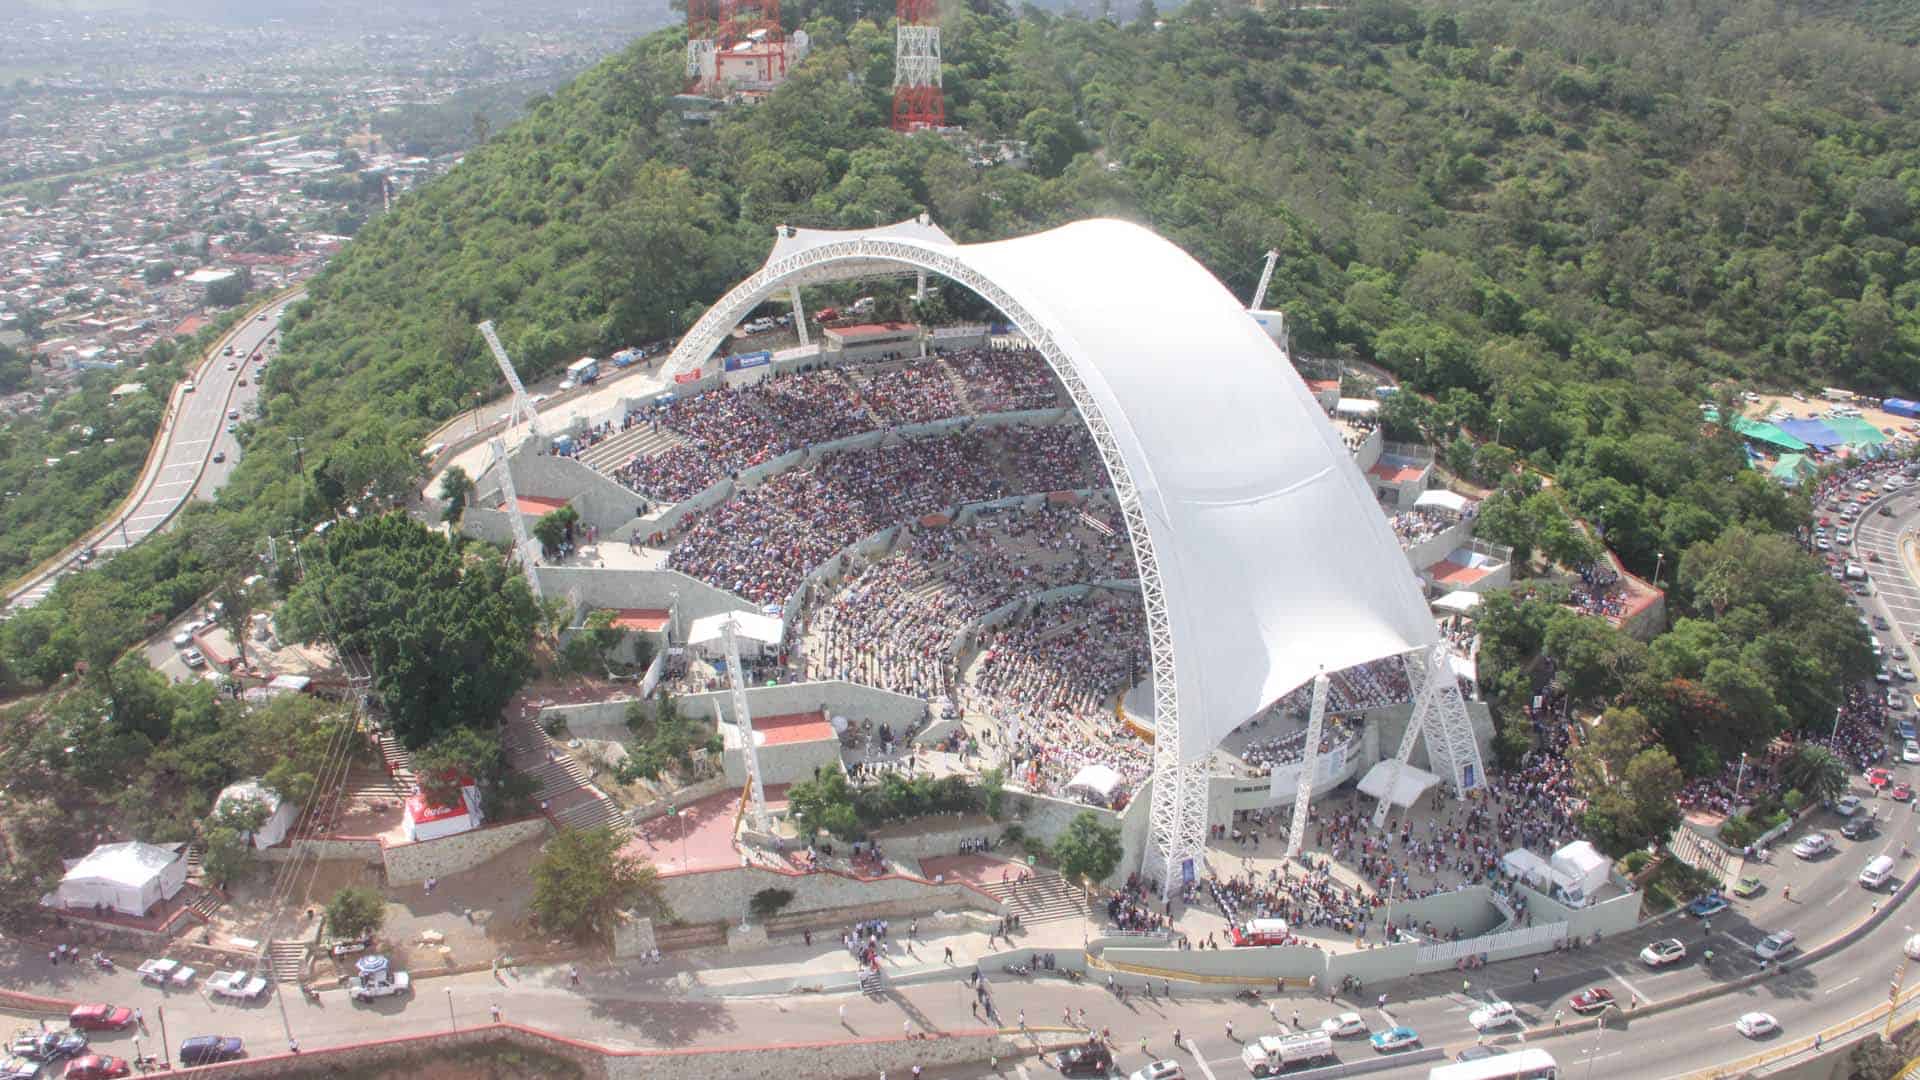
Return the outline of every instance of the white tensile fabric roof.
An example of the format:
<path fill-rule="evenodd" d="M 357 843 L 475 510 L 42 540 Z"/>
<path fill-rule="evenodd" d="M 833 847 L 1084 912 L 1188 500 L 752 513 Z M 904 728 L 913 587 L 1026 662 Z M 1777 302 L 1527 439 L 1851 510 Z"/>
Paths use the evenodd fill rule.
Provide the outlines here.
<path fill-rule="evenodd" d="M 1067 786 L 1069 790 L 1079 788 L 1095 792 L 1102 797 L 1109 797 L 1123 785 L 1124 781 L 1117 771 L 1106 765 L 1096 764 L 1086 766 L 1079 770 Z"/>
<path fill-rule="evenodd" d="M 961 245 L 924 220 L 853 232 L 801 230 L 777 240 L 764 272 L 742 282 L 715 307 L 721 316 L 738 316 L 792 283 L 848 276 L 872 268 L 920 266 L 936 273 L 971 272 L 1006 294 L 1002 312 L 1043 349 L 1056 345 L 1105 420 L 1137 494 L 1158 561 L 1177 666 L 1181 761 L 1201 761 L 1232 729 L 1314 676 L 1428 645 L 1437 633 L 1419 585 L 1349 450 L 1284 353 L 1217 279 L 1183 250 L 1140 225 L 1097 218 L 998 243 Z M 699 369 L 714 344 L 687 339 L 662 374 Z M 810 261 L 803 257 L 828 243 L 873 242 L 856 253 Z"/>
<path fill-rule="evenodd" d="M 1212 274 L 1181 249 L 1139 225 L 1093 219 L 1010 241 L 953 247 L 950 252 L 1018 300 L 1065 353 L 1106 419 L 1139 495 L 1159 562 L 1177 661 L 1182 761 L 1199 761 L 1243 721 L 1322 671 L 1334 671 L 1429 644 L 1438 633 L 1416 580 L 1352 455 L 1286 356 Z"/>
<path fill-rule="evenodd" d="M 1465 513 L 1468 501 L 1465 497 L 1457 493 L 1440 489 L 1430 489 L 1417 497 L 1414 504 L 1416 508 L 1438 508 L 1457 514 Z"/>
<path fill-rule="evenodd" d="M 1471 591 L 1458 590 L 1449 592 L 1432 602 L 1432 608 L 1452 614 L 1465 614 L 1470 612 L 1483 601 L 1481 595 Z"/>

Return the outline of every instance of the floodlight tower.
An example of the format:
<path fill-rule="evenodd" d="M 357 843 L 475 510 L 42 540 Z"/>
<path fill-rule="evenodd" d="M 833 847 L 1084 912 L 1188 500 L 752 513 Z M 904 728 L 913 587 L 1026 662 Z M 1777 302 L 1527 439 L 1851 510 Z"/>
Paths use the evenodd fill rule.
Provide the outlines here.
<path fill-rule="evenodd" d="M 517 492 L 512 478 L 504 439 L 497 436 L 488 441 L 494 456 L 493 465 L 498 468 L 505 506 L 514 538 L 516 556 L 534 597 L 539 601 L 542 595 L 532 543 L 518 505 Z"/>
<path fill-rule="evenodd" d="M 892 125 L 894 130 L 906 132 L 930 127 L 937 128 L 945 125 L 944 102 L 941 78 L 941 52 L 936 0 L 897 0 L 896 55 Z"/>
<path fill-rule="evenodd" d="M 538 419 L 537 412 L 503 346 L 491 321 L 487 320 L 478 324 L 478 329 L 484 338 L 512 392 L 512 402 L 510 408 L 510 420 L 514 422 L 526 422 L 530 433 L 538 439 L 544 438 L 545 432 Z"/>
<path fill-rule="evenodd" d="M 1263 309 L 1274 271 L 1278 255 L 1276 248 L 1266 251 L 1263 269 L 1249 307 L 1249 311 L 1258 311 Z"/>
<path fill-rule="evenodd" d="M 742 744 L 742 760 L 748 777 L 750 793 L 750 809 L 755 829 L 763 834 L 769 831 L 770 825 L 751 715 L 747 701 L 738 644 L 736 614 L 730 612 L 723 624 L 723 635 L 730 685 L 729 697 L 734 713 L 734 719 Z M 716 722 L 720 722 L 718 698 L 715 698 Z"/>

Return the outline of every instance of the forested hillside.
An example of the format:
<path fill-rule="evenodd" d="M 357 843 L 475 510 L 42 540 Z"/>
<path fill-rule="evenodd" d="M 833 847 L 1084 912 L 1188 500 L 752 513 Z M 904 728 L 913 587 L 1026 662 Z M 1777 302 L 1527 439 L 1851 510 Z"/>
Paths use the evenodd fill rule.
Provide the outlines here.
<path fill-rule="evenodd" d="M 1847 609 L 1815 579 L 1788 604 L 1693 611 L 1690 568 L 1741 555 L 1706 546 L 1734 524 L 1773 534 L 1796 522 L 1794 502 L 1746 468 L 1733 441 L 1700 428 L 1696 403 L 1728 378 L 1788 385 L 1823 380 L 1920 392 L 1920 263 L 1913 210 L 1920 193 L 1920 71 L 1912 50 L 1840 16 L 1811 17 L 1775 0 L 1442 0 L 1427 6 L 1372 0 L 1334 11 L 1259 10 L 1192 0 L 1155 27 L 1151 6 L 1119 23 L 972 2 L 944 15 L 948 114 L 975 136 L 1025 139 L 1032 167 L 975 169 L 954 142 L 885 130 L 893 37 L 838 3 L 785 8 L 815 39 L 816 51 L 769 103 L 689 125 L 675 104 L 682 54 L 677 30 L 650 36 L 534 106 L 446 177 L 405 198 L 342 251 L 291 320 L 247 457 L 218 509 L 195 512 L 191 528 L 66 586 L 50 605 L 0 631 L 0 653 L 19 678 L 45 680 L 203 590 L 264 533 L 298 531 L 370 478 L 410 468 L 419 436 L 497 378 L 472 325 L 491 317 L 530 375 L 583 353 L 674 334 L 765 256 L 773 225 L 866 226 L 926 211 L 961 240 L 1001 237 L 1102 213 L 1141 220 L 1183 245 L 1244 296 L 1269 246 L 1283 253 L 1270 301 L 1288 310 L 1303 351 L 1379 361 L 1419 391 L 1391 420 L 1446 445 L 1461 469 L 1497 480 L 1515 452 L 1558 480 L 1554 490 L 1645 575 L 1663 555 L 1678 614 L 1707 624 L 1663 672 L 1698 679 L 1716 663 L 1722 689 L 1776 723 L 1807 722 L 1867 660 Z M 1551 527 L 1550 513 L 1524 484 L 1490 507 L 1512 533 Z M 1783 673 L 1770 648 L 1813 642 Z M 289 435 L 305 435 L 307 476 L 299 476 Z"/>

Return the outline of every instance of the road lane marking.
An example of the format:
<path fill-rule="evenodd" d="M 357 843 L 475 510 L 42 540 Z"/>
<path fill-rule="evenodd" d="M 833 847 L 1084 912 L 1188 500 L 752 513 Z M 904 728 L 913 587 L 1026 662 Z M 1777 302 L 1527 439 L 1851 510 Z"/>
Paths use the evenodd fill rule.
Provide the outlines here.
<path fill-rule="evenodd" d="M 1638 988 L 1632 983 L 1627 980 L 1623 974 L 1617 972 L 1613 972 L 1613 977 L 1622 987 L 1626 988 L 1633 997 L 1643 1001 L 1647 999 L 1646 995 L 1640 992 Z"/>
<path fill-rule="evenodd" d="M 149 490 L 150 492 L 164 488 L 169 488 L 192 484 L 196 481 L 192 479 L 180 480 L 155 483 Z"/>
<path fill-rule="evenodd" d="M 1824 993 L 1830 995 L 1840 991 L 1857 982 L 1860 981 L 1861 976 L 1856 976 L 1825 990 Z"/>

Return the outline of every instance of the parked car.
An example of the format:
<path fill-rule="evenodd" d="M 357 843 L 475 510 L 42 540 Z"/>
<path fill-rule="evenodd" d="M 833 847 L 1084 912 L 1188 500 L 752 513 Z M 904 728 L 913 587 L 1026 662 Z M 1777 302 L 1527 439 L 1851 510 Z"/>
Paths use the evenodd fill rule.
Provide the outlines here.
<path fill-rule="evenodd" d="M 190 648 L 185 651 L 182 655 L 183 662 L 191 669 L 197 669 L 205 666 L 206 658 L 199 650 Z"/>
<path fill-rule="evenodd" d="M 1331 1036 L 1337 1038 L 1350 1038 L 1368 1035 L 1370 1030 L 1363 1018 L 1357 1012 L 1347 1012 L 1329 1018 L 1321 1023 L 1321 1030 Z"/>
<path fill-rule="evenodd" d="M 1640 960 L 1650 967 L 1662 967 L 1678 962 L 1686 957 L 1686 947 L 1677 939 L 1668 939 L 1649 944 L 1640 953 Z"/>
<path fill-rule="evenodd" d="M 1128 1080 L 1185 1080 L 1183 1069 L 1177 1062 L 1169 1060 L 1159 1060 L 1152 1062 L 1130 1074 Z"/>
<path fill-rule="evenodd" d="M 133 1024 L 133 1014 L 129 1008 L 100 1003 L 74 1007 L 69 1014 L 69 1025 L 78 1030 L 118 1030 Z"/>
<path fill-rule="evenodd" d="M 68 1065 L 65 1075 L 66 1080 L 111 1080 L 131 1076 L 131 1067 L 126 1059 L 108 1055 L 90 1054 L 75 1059 Z"/>
<path fill-rule="evenodd" d="M 1908 783 L 1902 782 L 1893 786 L 1888 794 L 1891 799 L 1898 802 L 1906 802 L 1913 798 L 1913 788 Z"/>
<path fill-rule="evenodd" d="M 1468 1019 L 1471 1026 L 1477 1031 L 1483 1032 L 1519 1022 L 1519 1016 L 1511 1004 L 1504 1001 L 1495 1001 L 1470 1012 Z"/>
<path fill-rule="evenodd" d="M 1911 740 L 1920 739 L 1920 730 L 1912 720 L 1903 718 L 1896 723 L 1896 733 L 1902 740 Z"/>
<path fill-rule="evenodd" d="M 1615 999 L 1611 991 L 1603 987 L 1592 987 L 1574 994 L 1569 1000 L 1569 1005 L 1577 1013 L 1583 1015 L 1601 1011 L 1614 1004 Z"/>
<path fill-rule="evenodd" d="M 1780 1025 L 1770 1013 L 1757 1011 L 1744 1014 L 1735 1021 L 1735 1028 L 1743 1035 L 1750 1038 L 1759 1038 L 1779 1031 Z"/>
<path fill-rule="evenodd" d="M 1855 818 L 1849 821 L 1842 827 L 1841 832 L 1845 838 L 1856 841 L 1870 838 L 1878 834 L 1879 828 L 1877 819 L 1869 815 Z"/>
<path fill-rule="evenodd" d="M 1487 1044 L 1476 1044 L 1461 1051 L 1455 1058 L 1456 1062 L 1464 1063 L 1486 1059 L 1506 1054 L 1508 1050 L 1499 1046 Z"/>
<path fill-rule="evenodd" d="M 1061 1051 L 1055 1056 L 1053 1063 L 1062 1076 L 1098 1077 L 1105 1078 L 1112 1070 L 1113 1060 L 1109 1049 L 1099 1045 L 1081 1045 Z"/>
<path fill-rule="evenodd" d="M 1764 887 L 1762 880 L 1756 876 L 1746 876 L 1739 879 L 1734 885 L 1731 890 L 1736 897 L 1744 899 L 1750 898 L 1758 894 Z"/>
<path fill-rule="evenodd" d="M 197 1066 L 237 1059 L 245 1055 L 242 1038 L 204 1035 L 187 1038 L 179 1047 L 178 1064 L 188 1067 Z"/>
<path fill-rule="evenodd" d="M 38 1031 L 27 1029 L 17 1033 L 9 1048 L 12 1054 L 43 1062 L 51 1062 L 85 1053 L 89 1043 L 85 1035 L 77 1031 Z"/>
<path fill-rule="evenodd" d="M 1804 836 L 1792 846 L 1793 854 L 1802 859 L 1814 859 L 1830 851 L 1832 847 L 1831 839 L 1824 832 L 1814 832 Z"/>
<path fill-rule="evenodd" d="M 37 1080 L 40 1074 L 40 1063 L 21 1056 L 8 1056 L 0 1065 L 0 1080 Z"/>
<path fill-rule="evenodd" d="M 1856 814 L 1863 805 L 1863 800 L 1857 796 L 1849 795 L 1839 800 L 1833 807 L 1834 811 L 1840 816 L 1849 818 Z"/>
<path fill-rule="evenodd" d="M 1391 1052 L 1407 1049 L 1419 1044 L 1420 1037 L 1417 1031 L 1403 1025 L 1372 1035 L 1368 1041 L 1377 1052 Z"/>
<path fill-rule="evenodd" d="M 226 459 L 226 455 L 224 451 L 216 451 L 212 459 L 214 463 L 223 463 Z"/>
<path fill-rule="evenodd" d="M 1791 952 L 1797 947 L 1795 934 L 1791 931 L 1777 931 L 1766 936 L 1753 946 L 1753 952 L 1756 958 L 1765 961 L 1772 961 Z"/>
<path fill-rule="evenodd" d="M 1720 893 L 1715 892 L 1699 897 L 1688 905 L 1687 910 L 1689 915 L 1699 918 L 1706 918 L 1725 910 L 1731 905 Z"/>
<path fill-rule="evenodd" d="M 1902 762 L 1907 763 L 1920 763 L 1920 741 L 1910 738 L 1903 740 L 1902 753 Z"/>
<path fill-rule="evenodd" d="M 255 1000 L 264 995 L 268 988 L 268 983 L 263 977 L 240 970 L 232 970 L 211 975 L 205 982 L 205 987 L 214 998 L 248 1001 Z"/>

